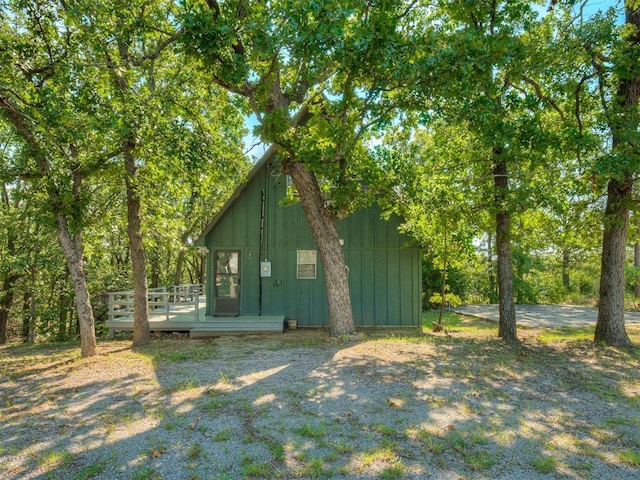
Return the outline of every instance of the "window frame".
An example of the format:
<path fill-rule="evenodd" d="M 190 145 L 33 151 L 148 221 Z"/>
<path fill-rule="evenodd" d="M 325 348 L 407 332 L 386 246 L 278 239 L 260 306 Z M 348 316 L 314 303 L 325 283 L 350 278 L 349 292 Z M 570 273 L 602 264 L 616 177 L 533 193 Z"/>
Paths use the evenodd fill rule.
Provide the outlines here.
<path fill-rule="evenodd" d="M 317 279 L 317 250 L 305 249 L 298 249 L 296 259 L 296 279 L 309 280 Z M 301 276 L 300 267 L 303 266 L 307 268 L 310 266 L 313 266 L 313 276 L 309 275 L 309 274 Z M 311 260 L 311 253 L 313 256 L 313 263 L 308 262 Z"/>

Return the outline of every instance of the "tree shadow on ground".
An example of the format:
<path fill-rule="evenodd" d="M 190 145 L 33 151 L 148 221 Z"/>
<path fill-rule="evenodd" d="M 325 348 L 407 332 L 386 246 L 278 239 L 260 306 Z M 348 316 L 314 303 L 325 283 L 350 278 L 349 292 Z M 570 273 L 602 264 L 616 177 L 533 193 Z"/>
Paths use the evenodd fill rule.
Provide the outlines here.
<path fill-rule="evenodd" d="M 168 479 L 303 478 L 556 478 L 631 478 L 638 473 L 633 454 L 640 452 L 640 399 L 638 370 L 625 366 L 624 354 L 588 344 L 573 346 L 567 350 L 543 345 L 508 346 L 493 338 L 467 339 L 427 336 L 375 339 L 358 342 L 329 342 L 322 332 L 301 332 L 274 337 L 225 338 L 202 342 L 158 341 L 148 348 L 110 353 L 94 361 L 78 360 L 47 371 L 36 370 L 3 388 L 1 424 L 0 476 L 8 478 L 159 478 Z M 113 351 L 123 344 L 107 344 Z"/>

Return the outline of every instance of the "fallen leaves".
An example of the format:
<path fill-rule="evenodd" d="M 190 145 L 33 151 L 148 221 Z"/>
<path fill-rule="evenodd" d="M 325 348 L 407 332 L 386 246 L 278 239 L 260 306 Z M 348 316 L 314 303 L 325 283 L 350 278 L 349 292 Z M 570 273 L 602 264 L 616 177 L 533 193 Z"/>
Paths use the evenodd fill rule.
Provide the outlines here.
<path fill-rule="evenodd" d="M 166 449 L 162 448 L 155 448 L 151 453 L 151 458 L 154 459 L 160 458 L 162 455 L 166 453 Z"/>

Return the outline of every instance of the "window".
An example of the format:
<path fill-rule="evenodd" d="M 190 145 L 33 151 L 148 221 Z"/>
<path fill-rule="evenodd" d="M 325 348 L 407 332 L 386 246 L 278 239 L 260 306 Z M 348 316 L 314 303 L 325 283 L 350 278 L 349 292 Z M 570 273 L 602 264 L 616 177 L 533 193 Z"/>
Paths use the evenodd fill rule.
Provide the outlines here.
<path fill-rule="evenodd" d="M 316 279 L 316 267 L 317 263 L 315 250 L 297 250 L 297 279 Z"/>

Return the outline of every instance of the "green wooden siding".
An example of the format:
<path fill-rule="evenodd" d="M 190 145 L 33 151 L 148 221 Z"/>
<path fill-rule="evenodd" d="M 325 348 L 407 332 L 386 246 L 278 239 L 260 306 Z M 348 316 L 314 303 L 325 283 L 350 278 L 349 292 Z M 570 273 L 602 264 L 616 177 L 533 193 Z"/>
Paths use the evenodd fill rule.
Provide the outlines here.
<path fill-rule="evenodd" d="M 317 250 L 313 237 L 301 207 L 297 205 L 283 207 L 280 203 L 286 192 L 287 178 L 279 172 L 279 168 L 265 162 L 264 167 L 255 173 L 207 234 L 204 241 L 209 250 L 207 305 L 207 315 L 213 313 L 213 255 L 216 250 L 236 249 L 241 251 L 241 315 L 257 315 L 260 307 L 259 288 L 262 281 L 262 315 L 284 315 L 289 319 L 296 319 L 301 326 L 328 326 L 325 289 L 319 253 L 317 257 L 317 274 L 315 279 L 297 279 L 297 253 L 299 249 Z M 379 207 L 374 206 L 354 213 L 338 224 L 339 237 L 344 241 L 345 260 L 348 267 L 353 311 L 355 324 L 363 326 L 406 325 L 419 325 L 421 314 L 421 256 L 419 250 L 409 246 L 408 238 L 397 231 L 401 220 L 393 216 L 388 222 L 381 219 Z M 260 221 L 262 190 L 265 196 L 264 248 L 263 258 L 259 258 Z M 272 277 L 259 279 L 259 264 L 260 260 L 269 260 L 272 266 Z"/>

